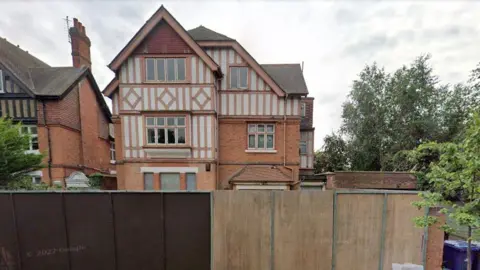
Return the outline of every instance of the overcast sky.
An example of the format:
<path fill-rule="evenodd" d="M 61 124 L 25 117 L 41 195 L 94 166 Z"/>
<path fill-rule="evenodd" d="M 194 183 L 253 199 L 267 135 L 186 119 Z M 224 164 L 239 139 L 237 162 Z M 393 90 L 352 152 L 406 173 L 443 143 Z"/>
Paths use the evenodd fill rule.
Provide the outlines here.
<path fill-rule="evenodd" d="M 114 75 L 106 66 L 162 3 L 187 30 L 202 25 L 239 41 L 259 63 L 305 63 L 304 74 L 310 94 L 315 98 L 314 116 L 315 136 L 315 149 L 321 147 L 324 136 L 338 129 L 341 123 L 341 106 L 346 98 L 353 80 L 365 65 L 376 61 L 390 71 L 410 62 L 417 56 L 424 53 L 431 53 L 433 67 L 443 82 L 454 83 L 466 80 L 469 72 L 480 60 L 480 2 L 440 1 L 383 1 L 379 2 L 357 1 L 266 1 L 262 2 L 250 1 L 166 1 L 73 1 L 69 2 L 29 1 L 0 2 L 0 36 L 30 52 L 52 66 L 71 66 L 70 46 L 64 17 L 77 17 L 84 25 L 92 43 L 91 53 L 95 78 L 102 90 Z"/>

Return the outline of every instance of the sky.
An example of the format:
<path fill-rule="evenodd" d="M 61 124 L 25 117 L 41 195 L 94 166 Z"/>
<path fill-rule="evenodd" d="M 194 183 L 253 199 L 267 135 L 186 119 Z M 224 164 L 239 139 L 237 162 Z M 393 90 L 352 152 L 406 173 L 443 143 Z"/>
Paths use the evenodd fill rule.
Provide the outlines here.
<path fill-rule="evenodd" d="M 342 104 L 346 99 L 353 81 L 366 64 L 376 62 L 388 71 L 392 71 L 413 61 L 417 56 L 428 53 L 432 55 L 431 64 L 442 82 L 452 84 L 466 81 L 470 72 L 480 61 L 480 1 L 448 1 L 444 0 L 404 1 L 301 1 L 151 1 L 144 0 L 136 1 L 57 1 L 37 0 L 23 1 L 3 0 L 0 4 L 0 36 L 21 47 L 52 66 L 72 66 L 65 16 L 78 18 L 83 24 L 92 43 L 91 52 L 93 73 L 102 90 L 115 75 L 106 67 L 109 63 L 153 13 L 163 4 L 177 20 L 188 30 L 201 25 L 235 39 L 261 64 L 286 63 L 304 63 L 304 76 L 311 96 L 315 98 L 314 113 L 315 139 L 315 149 L 322 147 L 324 136 L 337 130 L 341 125 Z"/>

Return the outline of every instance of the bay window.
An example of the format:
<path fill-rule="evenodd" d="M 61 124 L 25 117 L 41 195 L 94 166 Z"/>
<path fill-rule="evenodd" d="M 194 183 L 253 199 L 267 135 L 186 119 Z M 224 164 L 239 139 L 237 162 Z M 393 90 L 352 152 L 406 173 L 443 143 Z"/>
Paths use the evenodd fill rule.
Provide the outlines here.
<path fill-rule="evenodd" d="M 275 130 L 275 124 L 248 124 L 248 149 L 269 150 L 274 150 Z"/>
<path fill-rule="evenodd" d="M 186 58 L 145 58 L 145 71 L 146 81 L 153 82 L 170 82 L 185 81 L 186 73 Z"/>
<path fill-rule="evenodd" d="M 173 117 L 172 115 L 167 117 L 146 117 L 146 123 L 147 145 L 186 145 L 186 118 L 182 116 Z"/>

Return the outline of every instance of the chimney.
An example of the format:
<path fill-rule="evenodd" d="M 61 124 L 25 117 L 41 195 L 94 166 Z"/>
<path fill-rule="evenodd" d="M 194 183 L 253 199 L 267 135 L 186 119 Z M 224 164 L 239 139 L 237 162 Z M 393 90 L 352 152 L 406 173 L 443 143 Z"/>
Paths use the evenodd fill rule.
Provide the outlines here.
<path fill-rule="evenodd" d="M 79 23 L 78 18 L 74 18 L 73 21 L 74 25 L 69 29 L 69 33 L 71 40 L 72 56 L 73 66 L 77 68 L 83 66 L 87 66 L 91 69 L 90 45 L 91 46 L 90 40 L 86 34 L 85 28 L 80 21 Z"/>

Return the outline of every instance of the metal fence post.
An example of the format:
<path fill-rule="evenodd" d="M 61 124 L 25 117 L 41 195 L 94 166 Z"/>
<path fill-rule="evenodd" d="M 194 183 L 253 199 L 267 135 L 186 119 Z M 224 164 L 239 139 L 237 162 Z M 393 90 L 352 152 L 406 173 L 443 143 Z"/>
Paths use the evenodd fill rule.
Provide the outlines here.
<path fill-rule="evenodd" d="M 386 192 L 384 195 L 384 199 L 382 213 L 382 224 L 380 242 L 380 249 L 379 266 L 378 270 L 383 270 L 384 258 L 385 241 L 387 212 L 388 195 Z"/>
<path fill-rule="evenodd" d="M 337 215 L 336 211 L 337 203 L 337 192 L 335 189 L 333 196 L 333 216 L 332 221 L 333 219 L 332 226 L 332 248 L 331 265 L 331 269 L 334 270 L 335 270 L 336 258 L 336 223 Z"/>
<path fill-rule="evenodd" d="M 211 244 L 210 251 L 210 269 L 213 270 L 214 268 L 214 236 L 213 238 L 214 232 L 214 191 L 211 191 L 210 194 L 210 217 L 211 215 L 210 224 L 210 246 Z"/>
<path fill-rule="evenodd" d="M 19 240 L 19 236 L 17 222 L 16 215 L 15 204 L 12 191 L 11 193 L 10 191 L 10 198 L 11 202 L 12 214 L 14 226 L 15 235 L 16 239 L 17 247 L 17 251 L 19 270 L 23 269 L 22 268 L 22 264 L 21 249 L 21 245 Z"/>
<path fill-rule="evenodd" d="M 270 257 L 271 265 L 270 269 L 273 270 L 275 269 L 275 264 L 274 260 L 275 260 L 274 254 L 275 250 L 275 242 L 274 240 L 275 236 L 274 232 L 275 228 L 275 191 L 271 191 L 271 214 L 270 231 L 270 235 L 271 239 L 270 240 L 270 249 L 271 255 Z"/>

